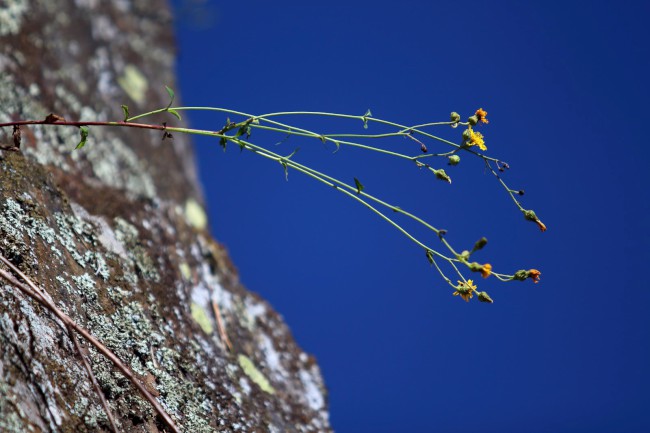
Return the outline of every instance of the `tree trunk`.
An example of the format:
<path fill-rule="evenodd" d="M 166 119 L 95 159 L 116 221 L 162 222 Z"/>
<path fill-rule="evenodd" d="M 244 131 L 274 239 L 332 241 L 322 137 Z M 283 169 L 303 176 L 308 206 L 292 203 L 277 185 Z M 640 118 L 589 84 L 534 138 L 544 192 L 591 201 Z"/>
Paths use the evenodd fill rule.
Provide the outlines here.
<path fill-rule="evenodd" d="M 79 139 L 78 128 L 48 125 L 22 126 L 19 140 L 8 127 L 0 135 L 0 219 L 0 252 L 49 294 L 54 304 L 116 354 L 184 432 L 330 432 L 324 384 L 314 359 L 298 348 L 282 318 L 265 302 L 242 287 L 226 252 L 208 233 L 190 145 L 186 137 L 178 135 L 163 141 L 160 132 L 124 128 L 90 127 L 89 141 L 83 149 L 73 150 Z M 174 50 L 171 15 L 165 1 L 13 0 L 0 2 L 0 123 L 29 119 L 43 120 L 50 112 L 70 120 L 123 120 L 120 104 L 128 105 L 132 114 L 166 106 L 169 101 L 164 85 L 173 86 Z M 111 431 L 109 419 L 82 359 L 87 358 L 120 432 L 156 432 L 172 430 L 114 363 L 16 285 L 3 282 L 0 286 L 0 432 L 88 432 Z M 217 310 L 221 315 L 232 350 L 218 330 Z M 151 122 L 180 123 L 169 114 Z M 70 338 L 75 333 L 80 344 L 81 353 Z"/>

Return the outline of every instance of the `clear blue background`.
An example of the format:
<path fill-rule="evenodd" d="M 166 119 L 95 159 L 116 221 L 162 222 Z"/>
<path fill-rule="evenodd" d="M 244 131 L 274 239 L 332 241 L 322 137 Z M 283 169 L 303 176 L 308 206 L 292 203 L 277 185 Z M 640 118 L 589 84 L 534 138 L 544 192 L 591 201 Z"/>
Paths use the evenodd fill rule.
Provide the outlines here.
<path fill-rule="evenodd" d="M 469 248 L 482 235 L 491 242 L 473 258 L 507 274 L 523 267 L 542 270 L 541 283 L 507 283 L 478 278 L 479 290 L 488 290 L 495 304 L 466 303 L 455 296 L 415 246 L 380 219 L 349 199 L 293 171 L 286 182 L 281 166 L 231 146 L 224 155 L 215 140 L 195 140 L 213 233 L 229 250 L 246 286 L 266 297 L 285 318 L 301 346 L 317 357 L 329 389 L 332 426 L 339 432 L 650 432 L 650 322 L 648 168 L 648 54 L 650 2 L 455 1 L 329 1 L 215 1 L 179 0 L 175 2 L 179 43 L 179 85 L 184 104 L 225 107 L 257 114 L 289 110 L 333 111 L 360 115 L 370 108 L 375 116 L 407 124 L 447 119 L 452 109 L 465 117 L 483 106 L 491 123 L 481 128 L 487 139 L 488 154 L 510 162 L 505 179 L 514 189 L 524 189 L 523 206 L 534 209 L 549 228 L 545 234 L 524 219 L 478 158 L 464 156 L 459 166 L 446 169 L 454 181 L 450 186 L 405 162 L 346 148 L 335 154 L 317 141 L 270 139 L 258 134 L 256 142 L 286 155 L 300 147 L 295 158 L 349 181 L 356 175 L 368 190 L 449 230 L 447 239 L 458 248 Z M 325 132 L 364 132 L 360 124 L 297 118 L 301 125 Z M 189 116 L 192 126 L 215 130 L 225 123 L 225 114 L 196 114 Z M 417 155 L 418 146 L 401 139 L 388 145 Z M 457 142 L 460 131 L 445 127 L 435 132 Z M 438 243 L 425 232 L 415 231 L 433 245 Z M 448 150 L 431 143 L 430 151 Z"/>

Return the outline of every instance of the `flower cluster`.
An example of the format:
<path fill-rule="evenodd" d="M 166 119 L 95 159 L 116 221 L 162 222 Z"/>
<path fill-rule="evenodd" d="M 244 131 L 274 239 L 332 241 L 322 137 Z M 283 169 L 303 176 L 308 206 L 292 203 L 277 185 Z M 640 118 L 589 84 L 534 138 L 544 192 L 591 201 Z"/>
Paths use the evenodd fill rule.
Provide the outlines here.
<path fill-rule="evenodd" d="M 468 129 L 463 133 L 464 143 L 468 146 L 477 146 L 483 151 L 487 150 L 485 143 L 484 138 L 482 134 L 473 130 L 472 127 L 476 125 L 480 122 L 486 124 L 490 122 L 487 119 L 487 112 L 480 107 L 473 116 L 469 117 L 468 122 Z M 452 112 L 452 120 L 453 118 L 453 114 L 457 114 Z"/>
<path fill-rule="evenodd" d="M 455 296 L 459 296 L 467 302 L 473 297 L 473 292 L 477 291 L 476 290 L 476 286 L 473 284 L 473 280 L 467 280 L 467 282 L 458 281 L 458 286 L 456 286 L 456 291 L 452 294 Z"/>

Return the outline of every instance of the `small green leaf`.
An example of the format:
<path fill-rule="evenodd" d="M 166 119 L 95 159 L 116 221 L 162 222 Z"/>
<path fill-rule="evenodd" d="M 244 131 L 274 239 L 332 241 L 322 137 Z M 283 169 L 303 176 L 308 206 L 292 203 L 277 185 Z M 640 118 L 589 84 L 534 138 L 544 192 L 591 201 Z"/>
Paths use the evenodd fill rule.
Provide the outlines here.
<path fill-rule="evenodd" d="M 426 251 L 426 255 L 429 262 L 429 263 L 433 265 L 434 264 L 434 260 L 432 251 L 427 249 Z"/>
<path fill-rule="evenodd" d="M 335 140 L 333 141 L 336 146 L 336 150 L 332 153 L 335 153 L 339 151 L 340 149 L 340 143 L 337 141 Z"/>
<path fill-rule="evenodd" d="M 300 148 L 296 148 L 292 153 L 285 157 L 283 158 L 288 160 L 289 159 L 293 156 L 298 152 Z"/>
<path fill-rule="evenodd" d="M 288 166 L 286 162 L 282 159 L 278 161 L 280 162 L 280 164 L 284 167 L 285 177 L 285 178 L 288 182 Z"/>
<path fill-rule="evenodd" d="M 243 141 L 235 139 L 236 140 L 232 140 L 240 147 L 240 152 L 243 152 L 244 148 L 245 150 L 246 145 Z"/>
<path fill-rule="evenodd" d="M 226 137 L 221 137 L 219 143 L 221 147 L 222 147 L 224 151 L 226 150 L 226 146 L 228 141 Z"/>
<path fill-rule="evenodd" d="M 84 147 L 86 144 L 89 133 L 89 128 L 86 126 L 80 126 L 80 141 L 76 147 L 75 146 L 75 150 Z"/>
<path fill-rule="evenodd" d="M 180 121 L 182 120 L 181 116 L 180 115 L 176 110 L 172 109 L 167 109 L 167 113 L 168 112 L 173 115 Z"/>
<path fill-rule="evenodd" d="M 167 107 L 166 108 L 172 107 L 171 106 L 175 97 L 175 93 L 174 92 L 170 87 L 165 85 L 165 88 L 170 98 L 170 101 Z"/>
<path fill-rule="evenodd" d="M 127 105 L 121 105 L 122 111 L 123 109 L 124 118 L 123 122 L 127 122 L 129 117 L 129 109 Z"/>
<path fill-rule="evenodd" d="M 246 135 L 247 140 L 250 137 L 252 130 L 248 123 L 243 124 L 238 130 L 235 135 L 235 138 L 245 135 Z"/>
<path fill-rule="evenodd" d="M 354 179 L 357 191 L 357 194 L 359 194 L 363 191 L 364 187 L 359 180 L 355 177 Z"/>
<path fill-rule="evenodd" d="M 365 114 L 364 113 L 363 119 L 364 125 L 364 129 L 368 129 L 368 117 L 372 117 L 372 114 L 369 108 Z"/>

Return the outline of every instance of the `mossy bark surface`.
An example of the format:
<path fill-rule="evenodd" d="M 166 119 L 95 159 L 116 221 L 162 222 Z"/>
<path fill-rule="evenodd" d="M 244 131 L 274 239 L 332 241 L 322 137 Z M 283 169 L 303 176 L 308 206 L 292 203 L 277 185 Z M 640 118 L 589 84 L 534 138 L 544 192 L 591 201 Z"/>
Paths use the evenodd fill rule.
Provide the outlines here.
<path fill-rule="evenodd" d="M 0 252 L 49 293 L 57 306 L 112 350 L 136 374 L 184 432 L 330 432 L 325 388 L 316 362 L 297 346 L 282 318 L 263 300 L 243 288 L 224 248 L 208 235 L 190 142 L 179 134 L 163 141 L 159 131 L 91 127 L 87 146 L 73 151 L 80 138 L 78 128 L 44 125 L 21 128 L 20 147 L 16 150 L 11 128 L 0 131 L 0 248 Z M 21 119 L 44 119 L 50 112 L 70 120 L 122 120 L 121 103 L 129 106 L 131 114 L 165 106 L 169 101 L 163 85 L 173 86 L 174 48 L 171 15 L 165 1 L 10 0 L 0 3 L 0 123 Z M 98 432 L 110 430 L 106 414 L 66 329 L 50 312 L 4 281 L 0 286 L 0 432 Z M 92 346 L 81 340 L 85 353 L 122 432 L 162 432 L 167 428 L 124 376 Z M 232 350 L 220 339 L 214 305 L 219 307 Z M 156 123 L 179 123 L 169 116 L 151 119 Z"/>

